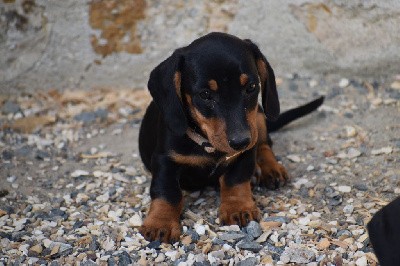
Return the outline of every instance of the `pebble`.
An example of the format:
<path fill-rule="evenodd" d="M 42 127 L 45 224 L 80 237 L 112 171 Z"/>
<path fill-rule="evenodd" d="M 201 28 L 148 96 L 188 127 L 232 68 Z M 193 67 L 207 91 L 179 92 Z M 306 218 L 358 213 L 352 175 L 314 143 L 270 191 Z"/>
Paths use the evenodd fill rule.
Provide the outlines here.
<path fill-rule="evenodd" d="M 223 226 L 219 227 L 219 230 L 222 231 L 236 231 L 236 232 L 240 231 L 240 227 L 237 225 L 231 225 L 227 226 Z"/>
<path fill-rule="evenodd" d="M 393 148 L 389 146 L 388 147 L 384 147 L 379 149 L 375 149 L 371 150 L 371 154 L 374 155 L 389 154 L 393 152 Z"/>
<path fill-rule="evenodd" d="M 286 156 L 289 160 L 293 162 L 298 163 L 302 160 L 301 159 L 298 155 L 291 154 L 293 155 L 288 155 Z"/>
<path fill-rule="evenodd" d="M 357 266 L 367 266 L 368 264 L 368 262 L 366 256 L 365 256 L 358 258 L 355 263 Z"/>
<path fill-rule="evenodd" d="M 347 205 L 343 208 L 343 212 L 344 212 L 348 214 L 349 214 L 353 213 L 354 207 L 353 205 Z"/>
<path fill-rule="evenodd" d="M 251 251 L 254 252 L 259 252 L 262 248 L 262 246 L 256 242 L 250 242 L 246 240 L 240 240 L 242 241 L 238 242 L 236 246 L 240 249 L 245 250 Z"/>
<path fill-rule="evenodd" d="M 356 183 L 354 186 L 354 188 L 360 191 L 367 191 L 368 189 L 367 185 L 363 183 Z"/>
<path fill-rule="evenodd" d="M 347 153 L 347 158 L 352 159 L 360 156 L 361 154 L 362 153 L 358 150 L 354 148 L 350 148 Z"/>
<path fill-rule="evenodd" d="M 1 111 L 5 114 L 14 114 L 21 110 L 20 106 L 14 102 L 10 101 L 6 101 L 2 106 Z"/>
<path fill-rule="evenodd" d="M 259 237 L 262 233 L 262 229 L 259 223 L 258 223 L 254 221 L 250 221 L 250 223 L 246 226 L 246 230 L 247 234 L 251 236 L 254 239 Z"/>
<path fill-rule="evenodd" d="M 174 250 L 169 251 L 165 252 L 165 256 L 169 257 L 172 260 L 170 261 L 174 261 L 178 259 L 179 258 L 179 254 L 178 251 Z"/>
<path fill-rule="evenodd" d="M 314 252 L 306 248 L 295 248 L 287 247 L 283 252 L 280 257 L 280 260 L 284 263 L 296 263 L 300 264 L 304 263 L 308 263 L 315 259 L 315 255 Z"/>
<path fill-rule="evenodd" d="M 17 177 L 15 176 L 10 176 L 8 177 L 7 178 L 7 182 L 12 183 L 16 181 Z"/>
<path fill-rule="evenodd" d="M 251 257 L 249 258 L 247 258 L 237 263 L 236 266 L 254 266 L 258 264 L 258 262 L 257 258 Z"/>
<path fill-rule="evenodd" d="M 283 223 L 289 223 L 291 219 L 285 216 L 269 216 L 271 217 L 267 217 L 262 220 L 266 222 L 267 222 L 271 221 Z"/>
<path fill-rule="evenodd" d="M 326 250 L 330 245 L 330 241 L 326 238 L 322 238 L 318 243 L 316 247 L 318 248 L 316 249 L 322 250 Z"/>
<path fill-rule="evenodd" d="M 156 263 L 160 263 L 164 261 L 165 259 L 165 255 L 163 253 L 159 253 L 155 260 Z"/>
<path fill-rule="evenodd" d="M 204 225 L 195 224 L 194 227 L 197 234 L 201 236 L 205 234 L 206 233 L 206 229 Z"/>
<path fill-rule="evenodd" d="M 150 249 L 159 249 L 161 244 L 162 243 L 158 240 L 156 240 L 151 242 L 146 246 Z"/>
<path fill-rule="evenodd" d="M 350 82 L 349 81 L 348 79 L 344 78 L 342 78 L 339 82 L 339 84 L 338 84 L 340 88 L 344 88 L 348 86 Z"/>
<path fill-rule="evenodd" d="M 134 214 L 130 217 L 128 221 L 128 225 L 134 227 L 138 227 L 142 225 L 143 223 L 142 219 L 139 214 L 136 213 Z"/>
<path fill-rule="evenodd" d="M 222 260 L 224 258 L 225 254 L 223 250 L 216 250 L 218 251 L 213 251 L 208 254 L 209 258 L 212 257 L 215 259 Z M 211 262 L 211 259 L 210 262 L 212 263 L 214 262 Z"/>
<path fill-rule="evenodd" d="M 107 192 L 103 194 L 96 197 L 96 199 L 97 201 L 105 203 L 109 201 L 109 192 Z"/>
<path fill-rule="evenodd" d="M 356 129 L 352 126 L 346 126 L 345 129 L 346 129 L 346 133 L 347 137 L 354 137 L 358 134 L 357 133 Z"/>
<path fill-rule="evenodd" d="M 307 225 L 310 223 L 310 218 L 308 217 L 302 217 L 298 219 L 299 224 L 302 225 L 306 226 Z"/>
<path fill-rule="evenodd" d="M 81 176 L 88 176 L 89 174 L 89 172 L 84 170 L 75 170 L 75 171 L 71 173 L 71 177 L 75 177 L 74 178 Z"/>
<path fill-rule="evenodd" d="M 107 118 L 108 114 L 108 111 L 104 109 L 97 109 L 99 110 L 88 112 L 83 112 L 75 116 L 74 119 L 77 121 L 83 122 L 85 124 L 89 124 L 94 122 L 98 119 L 101 119 L 99 120 L 103 121 Z"/>
<path fill-rule="evenodd" d="M 338 186 L 337 189 L 338 191 L 343 193 L 347 193 L 351 192 L 351 188 L 350 186 L 342 185 L 340 186 Z"/>
<path fill-rule="evenodd" d="M 43 249 L 42 245 L 40 244 L 38 244 L 33 246 L 29 249 L 29 253 L 33 252 L 34 254 L 38 255 L 42 253 Z M 34 256 L 33 254 L 32 256 Z"/>
<path fill-rule="evenodd" d="M 242 233 L 225 233 L 221 234 L 218 238 L 224 241 L 236 241 L 244 238 L 246 235 Z"/>
<path fill-rule="evenodd" d="M 52 242 L 49 247 L 49 248 L 51 251 L 50 255 L 54 258 L 54 257 L 65 256 L 70 254 L 73 252 L 73 248 L 71 245 L 60 242 Z"/>
<path fill-rule="evenodd" d="M 258 243 L 262 243 L 266 241 L 267 241 L 268 237 L 272 234 L 272 230 L 270 230 L 263 232 L 255 241 Z"/>

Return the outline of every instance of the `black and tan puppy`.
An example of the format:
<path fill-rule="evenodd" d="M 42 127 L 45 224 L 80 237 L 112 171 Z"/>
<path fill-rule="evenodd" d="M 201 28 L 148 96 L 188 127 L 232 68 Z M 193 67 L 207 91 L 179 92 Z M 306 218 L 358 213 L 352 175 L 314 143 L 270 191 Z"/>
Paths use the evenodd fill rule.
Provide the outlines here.
<path fill-rule="evenodd" d="M 219 184 L 221 200 L 219 216 L 221 224 L 238 224 L 243 226 L 252 220 L 259 220 L 261 215 L 253 198 L 250 181 L 252 176 L 257 173 L 259 184 L 275 189 L 288 181 L 288 175 L 284 167 L 277 162 L 271 148 L 271 142 L 267 133 L 268 129 L 277 129 L 287 123 L 314 110 L 322 104 L 323 98 L 319 99 L 280 115 L 280 108 L 273 69 L 254 43 L 223 33 L 212 33 L 196 40 L 188 46 L 177 50 L 168 58 L 152 71 L 148 84 L 153 101 L 148 108 L 141 126 L 139 140 L 140 153 L 145 166 L 153 173 L 150 191 L 152 200 L 149 212 L 140 231 L 147 240 L 177 241 L 181 233 L 180 216 L 183 204 L 181 189 L 195 190 L 208 185 Z M 259 92 L 262 96 L 262 107 L 258 103 Z"/>

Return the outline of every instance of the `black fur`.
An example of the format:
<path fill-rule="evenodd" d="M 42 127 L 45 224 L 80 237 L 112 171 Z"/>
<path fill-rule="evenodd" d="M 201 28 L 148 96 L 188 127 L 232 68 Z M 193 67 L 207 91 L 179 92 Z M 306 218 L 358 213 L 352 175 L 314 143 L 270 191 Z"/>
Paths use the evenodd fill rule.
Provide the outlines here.
<path fill-rule="evenodd" d="M 234 140 L 250 134 L 250 127 L 246 117 L 246 110 L 256 109 L 258 94 L 262 92 L 262 103 L 268 123 L 268 128 L 273 131 L 281 127 L 287 123 L 312 111 L 322 104 L 323 97 L 309 104 L 287 112 L 279 116 L 280 108 L 273 70 L 265 57 L 253 42 L 222 33 L 211 33 L 176 51 L 152 71 L 148 84 L 153 100 L 146 112 L 141 126 L 139 138 L 139 150 L 144 164 L 152 173 L 151 198 L 162 198 L 174 204 L 178 203 L 182 197 L 181 189 L 199 189 L 205 186 L 217 184 L 219 176 L 225 175 L 226 185 L 232 185 L 249 180 L 254 173 L 255 169 L 256 144 L 229 162 L 223 161 L 227 153 L 218 149 L 212 153 L 208 153 L 185 134 L 188 128 L 195 130 L 200 136 L 207 137 L 201 126 L 193 117 L 186 95 L 190 96 L 192 103 L 205 119 L 215 118 L 222 120 L 226 125 L 226 134 L 232 149 Z M 191 166 L 178 164 L 169 157 L 172 151 L 180 154 L 204 156 L 210 158 L 214 163 L 205 165 Z M 263 60 L 267 68 L 268 78 L 263 83 L 265 87 L 259 88 L 259 70 L 256 63 L 259 59 Z M 212 79 L 216 80 L 219 87 L 217 91 L 209 90 L 207 82 Z M 239 76 L 245 72 L 248 76 L 248 83 L 244 86 L 239 85 Z M 176 88 L 174 76 L 178 71 L 181 75 L 180 88 Z M 213 100 L 204 100 L 201 95 L 206 89 L 210 94 Z M 256 84 L 254 91 L 249 87 Z M 264 138 L 270 140 L 269 135 Z"/>
<path fill-rule="evenodd" d="M 376 213 L 368 224 L 367 228 L 368 228 L 369 237 L 379 261 L 382 266 L 395 266 L 399 265 L 400 261 L 400 197 L 399 197 Z"/>

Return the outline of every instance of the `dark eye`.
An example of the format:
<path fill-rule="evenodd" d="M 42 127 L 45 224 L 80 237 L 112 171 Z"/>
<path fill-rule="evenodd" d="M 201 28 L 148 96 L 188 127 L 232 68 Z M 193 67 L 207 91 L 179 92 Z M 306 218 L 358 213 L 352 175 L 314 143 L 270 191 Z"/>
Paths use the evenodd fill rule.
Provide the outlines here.
<path fill-rule="evenodd" d="M 246 92 L 248 93 L 251 93 L 255 91 L 257 89 L 257 85 L 254 83 L 253 83 L 249 84 L 250 85 L 246 88 Z"/>
<path fill-rule="evenodd" d="M 199 94 L 202 99 L 207 100 L 211 100 L 211 93 L 209 91 L 205 90 L 206 91 L 203 91 Z"/>

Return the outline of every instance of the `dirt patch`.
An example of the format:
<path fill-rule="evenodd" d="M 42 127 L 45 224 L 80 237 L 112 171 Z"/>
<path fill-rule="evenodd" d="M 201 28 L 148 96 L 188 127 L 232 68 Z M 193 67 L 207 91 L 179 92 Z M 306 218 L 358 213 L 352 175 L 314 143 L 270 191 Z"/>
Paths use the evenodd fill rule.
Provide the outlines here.
<path fill-rule="evenodd" d="M 136 31 L 136 27 L 137 21 L 143 19 L 145 16 L 145 12 L 146 4 L 145 0 L 137 0 L 105 1 L 102 0 L 98 1 L 91 1 L 89 8 L 89 20 L 90 26 L 94 29 L 100 30 L 100 36 L 91 35 L 91 44 L 95 52 L 102 55 L 103 57 L 115 52 L 125 52 L 135 54 L 142 53 L 142 48 L 140 42 L 140 37 Z"/>

